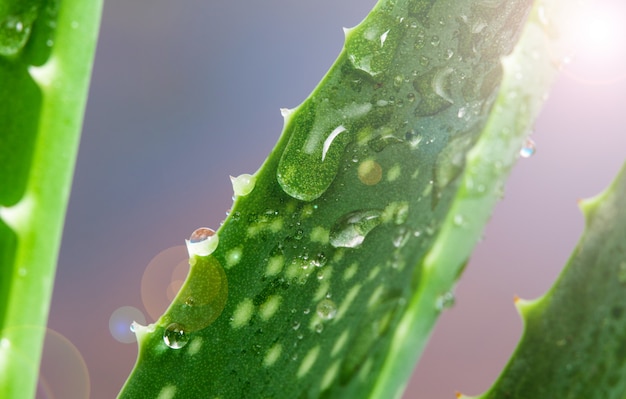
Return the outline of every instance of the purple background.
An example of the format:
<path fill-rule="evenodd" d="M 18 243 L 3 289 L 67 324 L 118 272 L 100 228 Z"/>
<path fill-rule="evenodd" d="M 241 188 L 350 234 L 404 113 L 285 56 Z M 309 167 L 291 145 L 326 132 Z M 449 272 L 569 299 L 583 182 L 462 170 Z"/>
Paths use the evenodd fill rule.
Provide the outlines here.
<path fill-rule="evenodd" d="M 199 225 L 217 227 L 231 204 L 230 175 L 255 172 L 271 149 L 283 128 L 279 108 L 297 106 L 312 90 L 341 50 L 343 39 L 342 26 L 355 26 L 374 4 L 374 0 L 319 0 L 311 2 L 289 0 L 235 1 L 106 0 L 102 28 L 52 304 L 49 327 L 66 337 L 82 354 L 91 379 L 91 398 L 114 398 L 134 363 L 137 345 L 116 342 L 108 331 L 109 316 L 121 306 L 134 306 L 145 312 L 141 297 L 141 277 L 152 258 L 165 249 L 180 244 Z M 467 394 L 477 394 L 488 388 L 506 362 L 521 333 L 522 323 L 513 305 L 513 295 L 534 299 L 550 287 L 578 240 L 584 223 L 575 200 L 597 194 L 611 181 L 626 157 L 626 139 L 623 118 L 626 95 L 624 35 L 615 35 L 607 51 L 596 44 L 581 51 L 558 80 L 534 131 L 537 155 L 520 161 L 513 172 L 502 200 L 457 289 L 455 306 L 444 313 L 405 394 L 406 398 L 453 399 L 455 389 Z M 594 2 L 624 24 L 626 10 L 619 0 Z M 596 80 L 615 80 L 601 85 Z M 43 377 L 52 372 L 43 367 Z M 57 369 L 64 362 L 53 361 Z"/>

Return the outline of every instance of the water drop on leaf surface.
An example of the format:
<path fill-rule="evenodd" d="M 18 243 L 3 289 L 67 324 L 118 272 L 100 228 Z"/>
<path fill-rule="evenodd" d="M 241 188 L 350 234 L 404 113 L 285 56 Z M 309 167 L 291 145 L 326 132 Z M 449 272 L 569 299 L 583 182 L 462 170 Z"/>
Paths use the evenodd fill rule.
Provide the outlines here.
<path fill-rule="evenodd" d="M 520 150 L 520 156 L 524 158 L 528 158 L 532 156 L 536 153 L 536 145 L 534 141 L 530 138 L 527 138 L 523 146 Z"/>
<path fill-rule="evenodd" d="M 182 325 L 175 323 L 171 323 L 173 324 L 168 325 L 163 334 L 163 340 L 165 344 L 169 347 L 173 349 L 179 349 L 185 346 L 190 338 L 186 334 Z"/>
<path fill-rule="evenodd" d="M 219 242 L 219 238 L 211 228 L 201 227 L 194 231 L 186 242 L 188 251 L 190 257 L 196 256 L 206 256 L 211 254 L 216 249 Z"/>
<path fill-rule="evenodd" d="M 337 312 L 337 306 L 332 300 L 328 299 L 324 299 L 318 303 L 316 310 L 318 316 L 324 320 L 331 320 L 336 316 Z"/>

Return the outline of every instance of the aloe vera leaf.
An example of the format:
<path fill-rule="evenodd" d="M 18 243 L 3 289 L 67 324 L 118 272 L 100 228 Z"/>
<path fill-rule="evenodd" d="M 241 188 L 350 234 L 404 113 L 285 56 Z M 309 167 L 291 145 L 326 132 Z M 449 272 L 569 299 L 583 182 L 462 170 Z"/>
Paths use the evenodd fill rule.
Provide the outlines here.
<path fill-rule="evenodd" d="M 476 397 L 481 399 L 504 398 L 584 398 L 621 399 L 626 396 L 626 299 L 624 293 L 626 287 L 626 163 L 611 186 L 598 196 L 578 202 L 585 217 L 585 230 L 576 248 L 558 279 L 548 292 L 541 297 L 531 301 L 516 299 L 516 306 L 524 321 L 524 332 L 516 350 L 494 385 L 485 393 Z"/>
<path fill-rule="evenodd" d="M 206 256 L 191 256 L 189 277 L 169 309 L 154 325 L 134 327 L 139 341 L 139 359 L 119 397 L 205 398 L 281 397 L 399 397 L 436 319 L 449 300 L 451 290 L 481 232 L 540 105 L 554 70 L 545 49 L 545 32 L 533 17 L 515 51 L 504 59 L 520 35 L 530 9 L 530 2 L 416 1 L 381 1 L 363 22 L 346 33 L 345 48 L 318 88 L 296 110 L 284 110 L 285 127 L 279 143 L 252 181 L 235 180 L 237 198 L 229 217 L 218 231 L 219 245 Z"/>
<path fill-rule="evenodd" d="M 64 218 L 86 100 L 89 79 L 95 48 L 101 9 L 101 1 L 53 0 L 0 1 L 0 155 L 0 398 L 34 398 L 44 336 Z"/>

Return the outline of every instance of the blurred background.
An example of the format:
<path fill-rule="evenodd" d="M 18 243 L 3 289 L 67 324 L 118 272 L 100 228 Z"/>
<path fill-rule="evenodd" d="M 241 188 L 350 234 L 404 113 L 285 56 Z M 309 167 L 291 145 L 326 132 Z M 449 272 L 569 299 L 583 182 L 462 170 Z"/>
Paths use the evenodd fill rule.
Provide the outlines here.
<path fill-rule="evenodd" d="M 137 348 L 127 330 L 131 318 L 153 320 L 155 310 L 165 310 L 164 288 L 180 262 L 185 260 L 184 240 L 198 226 L 218 227 L 231 203 L 232 188 L 228 176 L 255 172 L 272 148 L 283 127 L 279 107 L 294 107 L 304 100 L 339 54 L 343 43 L 342 26 L 355 26 L 376 2 L 372 0 L 303 0 L 225 1 L 106 0 L 100 38 L 52 304 L 39 397 L 82 398 L 90 391 L 93 399 L 114 398 L 134 364 Z M 586 36 L 560 76 L 535 127 L 536 156 L 520 160 L 512 174 L 505 193 L 456 291 L 456 305 L 442 315 L 404 398 L 453 399 L 455 390 L 474 395 L 488 388 L 510 356 L 523 329 L 513 304 L 513 297 L 535 298 L 547 290 L 563 267 L 582 232 L 583 221 L 575 200 L 595 195 L 608 185 L 626 158 L 626 130 L 622 113 L 626 98 L 626 35 L 619 29 L 626 24 L 626 5 L 620 0 L 596 0 L 585 27 Z M 63 377 L 54 374 L 64 369 Z"/>

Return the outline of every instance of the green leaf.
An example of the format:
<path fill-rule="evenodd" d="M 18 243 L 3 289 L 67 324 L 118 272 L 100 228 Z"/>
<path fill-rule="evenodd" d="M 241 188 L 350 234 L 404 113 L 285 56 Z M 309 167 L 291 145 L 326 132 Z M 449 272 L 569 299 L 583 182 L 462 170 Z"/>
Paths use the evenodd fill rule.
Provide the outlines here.
<path fill-rule="evenodd" d="M 216 249 L 205 249 L 202 242 L 190 244 L 190 275 L 170 307 L 156 323 L 146 327 L 134 325 L 139 342 L 138 362 L 119 397 L 198 398 L 309 398 L 399 398 L 439 314 L 453 299 L 452 288 L 482 231 L 541 104 L 554 70 L 547 52 L 545 34 L 535 15 L 525 26 L 531 1 L 406 1 L 382 0 L 361 24 L 347 31 L 344 50 L 315 91 L 296 110 L 283 110 L 286 125 L 278 144 L 257 174 L 234 179 L 236 199 L 232 211 L 216 235 L 204 242 Z"/>
<path fill-rule="evenodd" d="M 87 92 L 98 29 L 101 1 L 64 0 L 61 5 L 57 0 L 2 0 L 0 4 L 0 310 L 0 398 L 25 398 L 34 396 L 59 246 Z"/>
<path fill-rule="evenodd" d="M 605 192 L 596 197 L 579 203 L 586 220 L 585 232 L 562 274 L 552 288 L 541 298 L 531 301 L 516 300 L 516 304 L 525 322 L 525 331 L 515 352 L 500 377 L 491 389 L 479 397 L 484 399 L 501 398 L 582 398 L 623 399 L 626 394 L 626 274 L 626 163 L 617 178 Z"/>

